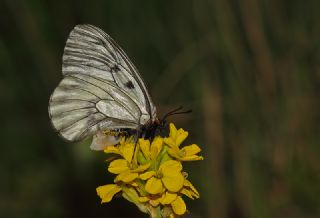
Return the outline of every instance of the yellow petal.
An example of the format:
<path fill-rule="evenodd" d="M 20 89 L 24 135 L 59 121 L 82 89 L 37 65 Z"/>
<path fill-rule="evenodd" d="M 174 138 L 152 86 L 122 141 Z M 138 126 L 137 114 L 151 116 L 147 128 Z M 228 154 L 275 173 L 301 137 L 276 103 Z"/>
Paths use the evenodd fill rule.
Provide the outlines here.
<path fill-rule="evenodd" d="M 166 193 L 164 195 L 163 193 L 161 200 L 160 198 L 160 203 L 164 205 L 166 204 L 170 204 L 177 198 L 177 194 L 175 193 L 164 192 Z"/>
<path fill-rule="evenodd" d="M 111 173 L 118 174 L 125 171 L 129 170 L 128 163 L 126 160 L 122 159 L 119 159 L 112 161 L 109 166 L 108 169 L 109 172 Z"/>
<path fill-rule="evenodd" d="M 142 174 L 139 175 L 141 176 L 139 176 L 142 180 L 146 180 L 150 178 L 156 174 L 155 171 L 149 171 L 147 172 L 146 172 Z"/>
<path fill-rule="evenodd" d="M 139 201 L 143 203 L 147 202 L 148 200 L 149 202 L 149 198 L 145 196 L 143 197 L 139 197 Z"/>
<path fill-rule="evenodd" d="M 107 184 L 109 185 L 100 186 L 96 188 L 97 193 L 100 198 L 102 199 L 101 203 L 106 203 L 111 201 L 114 195 L 120 191 L 121 189 L 118 185 L 114 184 Z"/>
<path fill-rule="evenodd" d="M 142 138 L 140 138 L 139 141 L 140 148 L 145 158 L 149 160 L 150 158 L 151 153 L 150 152 L 150 141 L 148 140 L 146 140 Z"/>
<path fill-rule="evenodd" d="M 104 150 L 105 153 L 111 153 L 120 154 L 121 156 L 121 153 L 118 148 L 117 146 L 107 146 Z"/>
<path fill-rule="evenodd" d="M 167 150 L 170 156 L 171 156 L 181 161 L 190 161 L 203 160 L 203 157 L 201 156 L 195 155 L 201 151 L 201 149 L 195 144 L 193 144 L 191 145 L 183 147 L 181 150 L 176 145 L 172 146 Z"/>
<path fill-rule="evenodd" d="M 196 154 L 200 152 L 201 150 L 199 146 L 195 144 L 190 145 L 186 146 L 181 149 L 186 155 L 187 156 L 195 155 Z"/>
<path fill-rule="evenodd" d="M 150 163 L 146 163 L 148 164 L 140 165 L 135 169 L 131 171 L 134 172 L 138 172 L 136 173 L 142 172 L 146 170 L 150 167 L 151 164 Z"/>
<path fill-rule="evenodd" d="M 123 146 L 126 142 L 126 137 L 121 137 L 119 142 L 120 146 Z"/>
<path fill-rule="evenodd" d="M 163 190 L 163 186 L 161 180 L 157 178 L 153 177 L 151 177 L 147 182 L 145 186 L 145 189 L 148 193 L 153 194 L 157 194 L 162 192 Z"/>
<path fill-rule="evenodd" d="M 139 186 L 138 183 L 134 182 L 130 183 L 130 185 L 134 187 L 138 187 Z"/>
<path fill-rule="evenodd" d="M 197 197 L 193 195 L 195 194 L 192 192 L 192 191 L 185 188 L 183 188 L 180 192 L 180 193 L 185 195 L 191 199 L 194 200 L 194 197 Z"/>
<path fill-rule="evenodd" d="M 169 175 L 176 174 L 176 173 L 181 171 L 182 170 L 182 166 L 180 162 L 175 160 L 169 160 L 165 162 L 160 166 L 160 169 L 163 174 L 163 175 L 167 175 L 167 174 Z"/>
<path fill-rule="evenodd" d="M 131 163 L 135 147 L 135 144 L 133 143 L 128 143 L 126 144 L 125 145 L 121 150 L 122 150 L 122 154 L 125 159 L 130 163 Z"/>
<path fill-rule="evenodd" d="M 169 191 L 174 192 L 178 192 L 183 186 L 184 181 L 185 179 L 181 172 L 177 172 L 174 174 L 168 174 L 164 176 L 163 175 L 162 181 L 164 185 Z"/>
<path fill-rule="evenodd" d="M 193 156 L 187 156 L 179 158 L 177 158 L 181 161 L 194 161 L 203 160 L 203 157 L 201 156 L 195 155 L 191 155 Z"/>
<path fill-rule="evenodd" d="M 179 129 L 176 135 L 176 139 L 175 143 L 177 147 L 178 146 L 179 147 L 184 140 L 188 137 L 188 132 L 183 130 L 184 129 Z"/>
<path fill-rule="evenodd" d="M 178 147 L 174 146 L 171 147 L 167 149 L 167 150 L 170 156 L 176 158 L 176 159 L 180 159 L 180 151 Z"/>
<path fill-rule="evenodd" d="M 177 130 L 174 124 L 172 123 L 170 123 L 169 126 L 170 131 L 169 136 L 170 138 L 175 139 L 176 138 Z"/>
<path fill-rule="evenodd" d="M 136 179 L 138 177 L 138 173 L 133 173 L 129 171 L 125 171 L 127 172 L 120 173 L 115 179 L 115 182 L 122 181 L 125 183 L 129 183 Z"/>
<path fill-rule="evenodd" d="M 134 152 L 132 162 L 133 163 L 137 165 L 138 164 L 138 160 L 137 157 L 138 159 L 138 154 L 142 152 L 140 152 L 140 147 L 138 143 L 135 143 L 135 147 L 134 150 L 135 148 Z"/>
<path fill-rule="evenodd" d="M 154 207 L 157 207 L 158 206 L 160 202 L 159 203 L 159 199 L 152 199 L 148 202 Z"/>
<path fill-rule="evenodd" d="M 184 187 L 191 190 L 193 194 L 193 196 L 195 196 L 197 198 L 201 197 L 200 196 L 199 192 L 197 190 L 189 180 L 185 179 L 184 183 Z"/>
<path fill-rule="evenodd" d="M 179 215 L 183 215 L 186 211 L 186 205 L 182 198 L 179 195 L 171 204 L 173 210 L 175 214 Z"/>
<path fill-rule="evenodd" d="M 156 137 L 151 144 L 150 150 L 151 152 L 151 159 L 154 160 L 156 159 L 160 152 L 162 148 L 163 144 L 163 139 L 160 137 Z"/>
<path fill-rule="evenodd" d="M 174 147 L 175 146 L 175 142 L 174 139 L 173 139 L 169 137 L 170 138 L 164 138 L 164 143 L 168 145 L 170 147 Z"/>

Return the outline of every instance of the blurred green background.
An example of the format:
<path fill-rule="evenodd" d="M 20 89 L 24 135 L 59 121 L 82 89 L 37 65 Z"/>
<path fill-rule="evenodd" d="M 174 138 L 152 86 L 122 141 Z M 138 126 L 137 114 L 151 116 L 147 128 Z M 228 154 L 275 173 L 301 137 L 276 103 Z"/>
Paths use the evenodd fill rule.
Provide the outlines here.
<path fill-rule="evenodd" d="M 230 0 L 222 1 L 180 0 L 176 1 L 124 0 L 115 1 L 97 0 L 88 1 L 54 0 L 0 0 L 0 84 L 1 111 L 0 152 L 0 217 L 42 218 L 69 217 L 146 217 L 132 205 L 121 198 L 113 200 L 111 204 L 101 205 L 94 188 L 113 181 L 106 171 L 105 154 L 88 150 L 89 140 L 79 144 L 68 144 L 61 140 L 50 126 L 47 110 L 49 96 L 61 79 L 61 61 L 64 45 L 70 31 L 78 23 L 89 23 L 98 26 L 107 32 L 122 46 L 144 77 L 161 117 L 164 113 L 180 105 L 194 109 L 191 115 L 171 117 L 177 126 L 190 131 L 190 137 L 187 143 L 197 143 L 202 147 L 205 160 L 186 164 L 189 177 L 201 193 L 200 200 L 187 202 L 190 213 L 186 217 L 239 218 L 313 218 L 320 217 L 320 139 L 319 135 L 320 109 L 320 1 L 276 0 Z"/>

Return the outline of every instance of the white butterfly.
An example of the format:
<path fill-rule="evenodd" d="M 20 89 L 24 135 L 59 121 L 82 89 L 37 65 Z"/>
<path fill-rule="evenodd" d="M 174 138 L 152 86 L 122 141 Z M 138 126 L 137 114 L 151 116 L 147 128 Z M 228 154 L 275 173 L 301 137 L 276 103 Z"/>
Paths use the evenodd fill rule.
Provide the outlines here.
<path fill-rule="evenodd" d="M 91 25 L 77 25 L 71 32 L 65 46 L 63 57 L 62 73 L 64 77 L 52 94 L 49 103 L 49 113 L 53 126 L 64 139 L 71 142 L 81 140 L 89 136 L 94 136 L 91 148 L 95 150 L 103 150 L 105 145 L 112 145 L 118 143 L 118 138 L 114 135 L 101 134 L 103 130 L 118 131 L 130 130 L 137 131 L 158 124 L 156 109 L 151 99 L 143 80 L 135 67 L 121 48 L 112 38 L 99 28 Z"/>

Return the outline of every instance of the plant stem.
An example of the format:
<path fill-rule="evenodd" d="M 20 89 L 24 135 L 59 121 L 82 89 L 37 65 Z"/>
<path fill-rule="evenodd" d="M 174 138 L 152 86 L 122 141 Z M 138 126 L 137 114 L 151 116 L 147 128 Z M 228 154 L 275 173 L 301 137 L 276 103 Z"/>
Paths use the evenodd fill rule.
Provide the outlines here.
<path fill-rule="evenodd" d="M 155 207 L 151 207 L 150 212 L 150 218 L 163 218 L 161 214 L 161 210 L 160 207 L 154 208 Z"/>

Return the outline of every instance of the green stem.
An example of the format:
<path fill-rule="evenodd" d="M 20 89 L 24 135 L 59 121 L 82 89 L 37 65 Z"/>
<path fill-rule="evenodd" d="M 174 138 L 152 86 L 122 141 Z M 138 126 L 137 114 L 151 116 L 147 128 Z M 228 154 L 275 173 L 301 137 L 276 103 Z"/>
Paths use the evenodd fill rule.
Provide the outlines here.
<path fill-rule="evenodd" d="M 159 206 L 157 208 L 151 207 L 150 212 L 150 218 L 163 218 L 161 214 L 161 210 Z"/>

